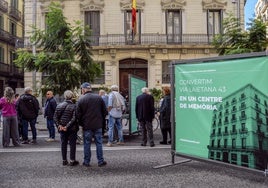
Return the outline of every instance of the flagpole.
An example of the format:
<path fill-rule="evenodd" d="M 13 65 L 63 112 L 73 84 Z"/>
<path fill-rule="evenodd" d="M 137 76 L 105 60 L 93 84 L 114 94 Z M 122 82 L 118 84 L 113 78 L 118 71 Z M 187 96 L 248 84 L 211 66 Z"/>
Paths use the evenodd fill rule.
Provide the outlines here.
<path fill-rule="evenodd" d="M 134 44 L 134 39 L 136 32 L 136 0 L 132 0 L 132 44 Z"/>

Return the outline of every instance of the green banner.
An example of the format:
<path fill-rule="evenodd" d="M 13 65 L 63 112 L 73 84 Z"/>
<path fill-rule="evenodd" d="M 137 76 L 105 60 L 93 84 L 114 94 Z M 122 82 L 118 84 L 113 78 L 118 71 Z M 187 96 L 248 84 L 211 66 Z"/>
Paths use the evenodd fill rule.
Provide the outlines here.
<path fill-rule="evenodd" d="M 204 63 L 188 64 L 175 64 L 174 70 L 175 76 L 174 82 L 175 86 L 175 142 L 175 148 L 176 152 L 195 157 L 215 160 L 246 167 L 263 170 L 267 168 L 268 154 L 268 79 L 268 57 L 249 58 L 217 61 Z"/>
<path fill-rule="evenodd" d="M 146 81 L 140 78 L 136 77 L 132 75 L 131 74 L 129 79 L 130 85 L 129 83 L 130 90 L 129 88 L 130 94 L 129 99 L 130 115 L 129 120 L 130 118 L 129 126 L 129 130 L 130 134 L 134 133 L 138 131 L 138 127 L 136 115 L 135 111 L 136 101 L 136 97 L 142 93 L 141 89 L 144 87 L 146 87 L 147 83 Z"/>

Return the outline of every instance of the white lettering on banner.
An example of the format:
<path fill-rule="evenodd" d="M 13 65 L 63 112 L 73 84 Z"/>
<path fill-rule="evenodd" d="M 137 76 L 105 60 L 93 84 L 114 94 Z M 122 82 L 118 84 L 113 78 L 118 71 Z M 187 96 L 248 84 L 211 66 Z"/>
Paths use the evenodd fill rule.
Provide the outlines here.
<path fill-rule="evenodd" d="M 179 88 L 180 92 L 199 92 L 197 93 L 202 92 L 217 92 L 217 88 L 215 87 L 181 87 Z"/>
<path fill-rule="evenodd" d="M 217 109 L 216 105 L 202 104 L 188 104 L 188 108 L 192 109 L 196 109 L 209 110 L 217 110 Z"/>
<path fill-rule="evenodd" d="M 212 79 L 195 79 L 191 80 L 180 80 L 179 83 L 181 85 L 206 85 L 213 84 L 213 83 Z"/>
<path fill-rule="evenodd" d="M 203 102 L 222 102 L 222 97 L 198 97 L 198 101 Z"/>
<path fill-rule="evenodd" d="M 219 83 L 214 83 L 213 79 L 205 78 L 198 78 L 194 79 L 180 79 L 178 82 L 178 92 L 179 96 L 178 98 L 180 102 L 179 103 L 179 108 L 186 109 L 207 110 L 217 110 L 217 103 L 222 103 L 222 99 L 223 100 L 221 95 L 225 94 L 227 91 L 227 87 L 224 85 L 219 85 Z M 218 96 L 215 95 L 220 95 Z"/>

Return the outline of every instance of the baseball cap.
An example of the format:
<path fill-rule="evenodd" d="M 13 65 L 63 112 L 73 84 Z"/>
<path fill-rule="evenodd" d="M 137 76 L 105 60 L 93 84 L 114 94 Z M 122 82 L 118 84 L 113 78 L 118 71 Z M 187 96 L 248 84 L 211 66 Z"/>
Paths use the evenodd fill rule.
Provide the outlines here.
<path fill-rule="evenodd" d="M 84 82 L 81 86 L 81 88 L 85 88 L 90 89 L 91 87 L 90 83 L 86 82 Z"/>

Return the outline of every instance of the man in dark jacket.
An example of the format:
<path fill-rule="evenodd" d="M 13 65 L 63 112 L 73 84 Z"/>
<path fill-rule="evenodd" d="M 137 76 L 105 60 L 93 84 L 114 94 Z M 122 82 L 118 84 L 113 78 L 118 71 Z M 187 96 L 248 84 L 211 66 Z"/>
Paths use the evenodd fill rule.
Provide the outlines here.
<path fill-rule="evenodd" d="M 91 86 L 89 83 L 86 82 L 81 85 L 81 88 L 83 96 L 78 100 L 77 107 L 77 117 L 79 125 L 81 126 L 83 130 L 84 146 L 84 160 L 83 165 L 87 167 L 90 166 L 91 152 L 90 148 L 91 146 L 92 137 L 94 137 L 94 139 L 96 146 L 96 150 L 98 162 L 99 167 L 103 166 L 107 164 L 103 157 L 102 138 L 102 130 L 103 122 L 105 121 L 105 117 L 107 114 L 107 112 L 105 104 L 103 100 L 98 94 L 94 94 L 92 91 Z"/>
<path fill-rule="evenodd" d="M 155 146 L 153 136 L 152 121 L 154 117 L 155 112 L 154 105 L 154 97 L 149 94 L 149 90 L 147 87 L 143 87 L 145 88 L 142 88 L 142 94 L 136 97 L 136 106 L 135 108 L 136 116 L 140 124 L 142 132 L 142 141 L 141 146 L 146 146 L 147 142 L 147 132 L 149 137 L 150 146 L 153 147 Z"/>
<path fill-rule="evenodd" d="M 53 92 L 51 91 L 47 91 L 46 96 L 47 99 L 45 103 L 44 114 L 45 119 L 46 117 L 47 127 L 47 128 L 49 132 L 49 138 L 45 141 L 52 142 L 50 141 L 55 141 L 55 131 L 54 122 L 53 118 L 57 104 L 57 103 L 53 95 Z"/>
<path fill-rule="evenodd" d="M 23 127 L 23 131 L 22 135 L 23 139 L 22 144 L 27 144 L 29 143 L 28 136 L 28 125 L 29 123 L 31 128 L 32 134 L 32 139 L 31 143 L 36 143 L 37 132 L 36 131 L 36 121 L 38 116 L 39 108 L 39 103 L 37 99 L 32 95 L 32 89 L 29 87 L 27 87 L 24 89 L 25 93 L 21 95 L 17 103 L 17 108 L 18 116 L 21 118 Z"/>

